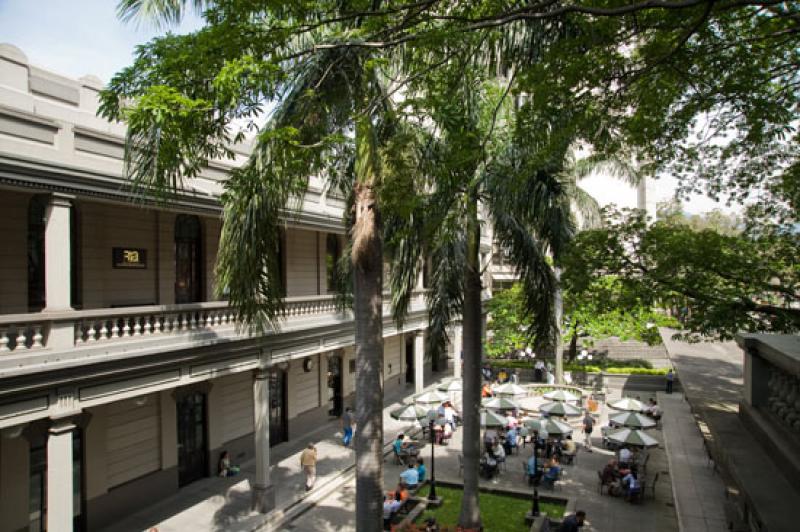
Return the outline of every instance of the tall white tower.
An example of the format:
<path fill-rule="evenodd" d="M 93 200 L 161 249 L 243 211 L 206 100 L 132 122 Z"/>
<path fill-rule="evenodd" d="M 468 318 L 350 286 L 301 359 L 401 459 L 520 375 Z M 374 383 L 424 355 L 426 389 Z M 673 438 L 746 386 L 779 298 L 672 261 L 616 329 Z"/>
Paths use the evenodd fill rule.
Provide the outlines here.
<path fill-rule="evenodd" d="M 657 199 L 655 191 L 655 181 L 645 176 L 643 176 L 637 187 L 637 208 L 646 211 L 647 216 L 651 222 L 656 220 L 656 213 Z"/>

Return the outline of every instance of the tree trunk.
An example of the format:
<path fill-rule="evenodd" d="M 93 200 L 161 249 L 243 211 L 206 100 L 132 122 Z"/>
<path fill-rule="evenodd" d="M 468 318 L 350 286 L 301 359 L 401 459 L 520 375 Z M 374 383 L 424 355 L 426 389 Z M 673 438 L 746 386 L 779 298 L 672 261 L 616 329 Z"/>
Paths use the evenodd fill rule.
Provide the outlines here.
<path fill-rule="evenodd" d="M 481 445 L 480 431 L 481 347 L 481 287 L 479 253 L 480 239 L 480 229 L 477 214 L 477 199 L 468 205 L 468 216 L 466 232 L 466 258 L 464 296 L 464 306 L 462 314 L 463 336 L 463 409 L 463 472 L 464 486 L 461 510 L 458 523 L 464 528 L 470 530 L 479 530 L 481 525 L 479 502 L 479 468 Z"/>
<path fill-rule="evenodd" d="M 555 338 L 555 382 L 558 384 L 564 384 L 563 371 L 563 346 L 562 333 L 563 311 L 563 296 L 560 281 L 562 272 L 560 266 L 554 266 L 554 272 L 556 283 L 556 290 L 554 296 L 554 310 L 556 323 Z"/>
<path fill-rule="evenodd" d="M 570 363 L 575 361 L 577 354 L 578 328 L 578 324 L 576 321 L 573 326 L 572 335 L 570 339 L 570 343 L 568 351 L 568 357 L 567 361 Z"/>
<path fill-rule="evenodd" d="M 383 359 L 382 310 L 382 244 L 380 215 L 374 188 L 376 168 L 374 143 L 369 119 L 365 118 L 356 123 L 356 151 L 355 220 L 352 236 L 352 257 L 354 276 L 354 305 L 356 360 L 356 428 L 354 442 L 356 454 L 356 527 L 359 532 L 379 532 L 383 529 L 382 514 L 383 488 Z"/>

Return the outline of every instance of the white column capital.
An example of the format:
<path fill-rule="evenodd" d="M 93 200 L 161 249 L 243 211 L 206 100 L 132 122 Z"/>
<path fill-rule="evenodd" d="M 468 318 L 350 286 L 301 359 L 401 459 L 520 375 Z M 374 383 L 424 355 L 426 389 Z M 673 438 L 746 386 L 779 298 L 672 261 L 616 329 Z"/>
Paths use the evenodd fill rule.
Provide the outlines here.
<path fill-rule="evenodd" d="M 49 205 L 56 207 L 72 208 L 72 203 L 75 199 L 74 195 L 67 194 L 63 193 L 55 192 L 49 195 Z"/>

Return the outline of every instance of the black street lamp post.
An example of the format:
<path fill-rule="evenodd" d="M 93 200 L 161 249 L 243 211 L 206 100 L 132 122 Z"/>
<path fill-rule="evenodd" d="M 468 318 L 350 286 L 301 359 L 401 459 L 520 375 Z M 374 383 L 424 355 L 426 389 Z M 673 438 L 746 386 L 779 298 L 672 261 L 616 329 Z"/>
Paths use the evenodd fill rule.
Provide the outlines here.
<path fill-rule="evenodd" d="M 538 490 L 534 486 L 533 495 L 533 499 L 531 513 L 534 518 L 540 515 L 539 500 Z"/>
<path fill-rule="evenodd" d="M 434 501 L 437 499 L 436 492 L 435 467 L 435 429 L 434 431 L 435 420 L 434 416 L 429 416 L 429 429 L 431 445 L 431 472 L 429 496 L 428 497 L 429 501 Z"/>

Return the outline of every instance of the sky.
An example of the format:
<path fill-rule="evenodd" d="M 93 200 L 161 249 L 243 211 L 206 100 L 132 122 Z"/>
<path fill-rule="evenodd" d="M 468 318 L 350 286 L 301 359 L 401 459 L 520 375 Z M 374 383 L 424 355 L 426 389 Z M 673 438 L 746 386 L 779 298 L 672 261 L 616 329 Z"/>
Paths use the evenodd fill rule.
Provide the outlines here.
<path fill-rule="evenodd" d="M 134 23 L 124 23 L 116 18 L 116 0 L 0 0 L 0 41 L 15 45 L 25 53 L 31 64 L 75 79 L 91 73 L 106 83 L 118 71 L 132 62 L 135 46 L 146 42 L 156 35 L 166 32 L 150 26 L 138 26 Z M 581 182 L 581 186 L 596 198 L 603 205 L 614 203 L 621 207 L 636 207 L 636 190 L 604 175 L 594 175 Z M 719 207 L 726 211 L 730 209 L 703 196 L 698 196 L 684 203 L 684 210 L 696 215 Z M 655 190 L 656 201 L 664 201 L 671 197 L 675 188 L 675 181 L 663 175 L 656 183 Z M 175 33 L 185 33 L 199 28 L 203 22 L 197 14 L 190 13 L 180 25 L 170 29 Z"/>

